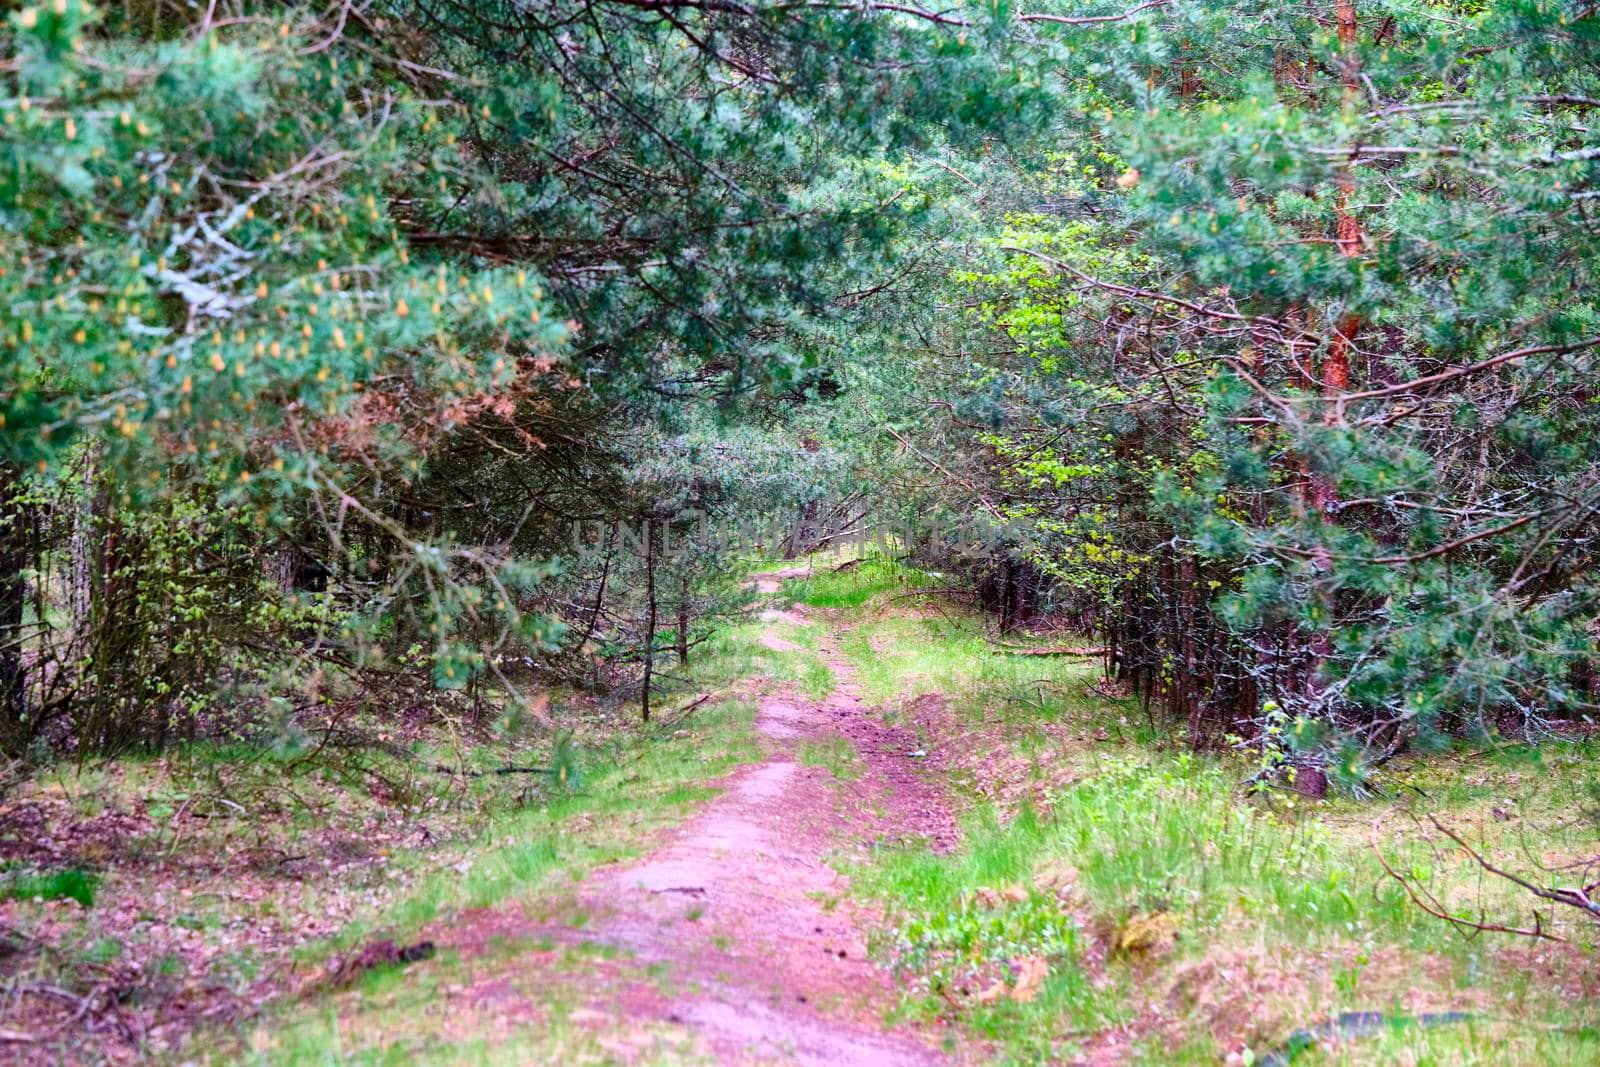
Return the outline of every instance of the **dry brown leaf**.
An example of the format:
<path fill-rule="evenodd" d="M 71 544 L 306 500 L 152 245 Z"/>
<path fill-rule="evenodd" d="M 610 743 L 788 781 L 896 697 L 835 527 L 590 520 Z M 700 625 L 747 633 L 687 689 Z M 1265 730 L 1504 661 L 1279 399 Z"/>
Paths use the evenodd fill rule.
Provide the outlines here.
<path fill-rule="evenodd" d="M 1035 999 L 1049 970 L 1048 963 L 1043 957 L 1026 957 L 1018 964 L 1018 977 L 1011 991 L 1011 997 L 1018 1002 L 1026 1003 Z"/>
<path fill-rule="evenodd" d="M 1070 888 L 1077 882 L 1078 872 L 1072 865 L 1064 863 L 1052 863 L 1043 867 L 1035 873 L 1032 884 L 1035 889 L 1041 892 L 1059 891 Z"/>
<path fill-rule="evenodd" d="M 1004 981 L 999 981 L 978 993 L 975 998 L 978 1003 L 990 1003 L 996 1000 L 1008 990 Z"/>
<path fill-rule="evenodd" d="M 1127 921 L 1117 939 L 1117 951 L 1124 955 L 1160 955 L 1171 949 L 1181 922 L 1177 917 L 1165 912 L 1156 912 L 1146 916 L 1133 916 Z"/>

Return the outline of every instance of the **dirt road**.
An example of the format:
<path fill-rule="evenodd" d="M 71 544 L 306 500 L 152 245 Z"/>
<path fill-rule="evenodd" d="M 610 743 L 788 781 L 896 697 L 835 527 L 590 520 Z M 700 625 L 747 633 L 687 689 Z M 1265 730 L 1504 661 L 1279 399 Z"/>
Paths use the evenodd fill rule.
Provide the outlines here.
<path fill-rule="evenodd" d="M 637 961 L 665 968 L 679 994 L 639 989 L 606 1006 L 635 1019 L 678 1024 L 691 1030 L 701 1050 L 720 1062 L 861 1065 L 928 1064 L 947 1058 L 926 1035 L 887 1030 L 881 1020 L 895 998 L 891 974 L 866 958 L 865 932 L 869 919 L 842 900 L 844 884 L 829 860 L 881 838 L 929 837 L 939 848 L 953 842 L 955 830 L 940 792 L 918 773 L 914 733 L 885 725 L 859 694 L 850 664 L 838 653 L 836 632 L 818 648 L 838 683 L 827 700 L 809 700 L 784 691 L 761 699 L 755 724 L 765 739 L 766 758 L 726 780 L 724 790 L 666 844 L 635 865 L 599 873 L 580 888 L 580 903 L 596 917 L 582 938 L 622 951 Z M 839 746 L 841 738 L 856 748 L 860 775 L 837 781 L 831 768 L 801 762 L 801 747 L 809 742 Z M 795 616 L 769 611 L 767 641 L 781 641 L 773 631 Z M 759 588 L 775 591 L 780 576 L 763 575 Z"/>

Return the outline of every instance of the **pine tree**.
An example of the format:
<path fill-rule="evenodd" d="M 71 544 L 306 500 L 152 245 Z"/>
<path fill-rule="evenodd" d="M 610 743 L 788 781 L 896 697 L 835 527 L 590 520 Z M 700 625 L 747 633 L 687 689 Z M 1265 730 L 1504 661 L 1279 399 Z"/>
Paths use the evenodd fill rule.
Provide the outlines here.
<path fill-rule="evenodd" d="M 1062 153 L 1011 175 L 1052 210 L 1012 215 L 985 265 L 956 279 L 980 298 L 979 324 L 1008 337 L 1014 352 L 976 374 L 997 384 L 990 408 L 974 393 L 967 412 L 996 420 L 999 432 L 983 436 L 1010 515 L 1026 523 L 1030 554 L 1101 614 L 1124 677 L 1185 722 L 1196 740 L 1261 732 L 1274 708 L 1286 710 L 1307 755 L 1352 778 L 1414 740 L 1511 724 L 1531 729 L 1592 702 L 1580 684 L 1592 660 L 1595 431 L 1587 383 L 1600 334 L 1589 290 L 1597 249 L 1590 213 L 1600 155 L 1585 117 L 1595 105 L 1600 20 L 1587 7 L 1535 0 L 1467 5 L 1335 1 L 1321 8 L 1166 2 L 1118 10 L 1068 3 L 1020 15 L 1018 35 L 1060 59 Z"/>

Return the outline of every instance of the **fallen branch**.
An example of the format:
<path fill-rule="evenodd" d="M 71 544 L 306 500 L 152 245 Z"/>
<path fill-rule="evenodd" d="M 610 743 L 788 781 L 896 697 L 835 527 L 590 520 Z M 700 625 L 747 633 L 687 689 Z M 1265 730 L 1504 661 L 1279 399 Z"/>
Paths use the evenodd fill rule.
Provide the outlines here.
<path fill-rule="evenodd" d="M 1426 913 L 1468 931 L 1473 935 L 1482 932 L 1501 932 L 1538 939 L 1565 943 L 1566 939 L 1544 930 L 1542 918 L 1537 911 L 1533 912 L 1535 921 L 1533 929 L 1513 927 L 1486 921 L 1486 914 L 1480 910 L 1479 918 L 1475 920 L 1467 917 L 1451 914 L 1444 904 L 1432 894 L 1393 869 L 1386 860 L 1379 846 L 1378 837 L 1382 819 L 1374 821 L 1370 844 L 1377 859 L 1387 876 L 1400 883 L 1412 901 Z M 1436 819 L 1430 818 L 1438 828 L 1460 844 L 1460 839 L 1439 825 Z M 1471 849 L 1467 848 L 1468 852 L 1476 857 Z"/>
<path fill-rule="evenodd" d="M 467 777 L 482 777 L 488 775 L 534 774 L 554 774 L 558 772 L 553 768 L 513 765 L 508 765 L 483 771 L 479 771 L 452 767 L 446 764 L 436 763 L 429 768 L 434 772 Z"/>
<path fill-rule="evenodd" d="M 1033 656 L 1055 655 L 1078 656 L 1105 656 L 1109 651 L 1109 647 L 1051 646 L 1042 648 L 1002 647 L 993 649 L 994 654 L 1028 655 Z"/>
<path fill-rule="evenodd" d="M 668 720 L 663 721 L 660 725 L 662 729 L 669 729 L 675 727 L 697 708 L 711 699 L 709 692 L 681 708 Z"/>
<path fill-rule="evenodd" d="M 1593 885 L 1579 889 L 1547 888 L 1528 881 L 1513 873 L 1496 867 L 1469 845 L 1456 833 L 1438 821 L 1438 817 L 1429 815 L 1429 820 L 1435 828 L 1448 837 L 1466 852 L 1483 870 L 1509 881 L 1538 897 L 1579 909 L 1592 917 L 1600 917 L 1600 906 L 1589 897 L 1588 891 L 1597 888 Z"/>
<path fill-rule="evenodd" d="M 427 939 L 408 946 L 397 946 L 394 941 L 385 939 L 368 944 L 346 958 L 322 979 L 322 986 L 331 989 L 346 988 L 371 970 L 387 966 L 401 966 L 430 959 L 436 954 L 435 944 Z"/>

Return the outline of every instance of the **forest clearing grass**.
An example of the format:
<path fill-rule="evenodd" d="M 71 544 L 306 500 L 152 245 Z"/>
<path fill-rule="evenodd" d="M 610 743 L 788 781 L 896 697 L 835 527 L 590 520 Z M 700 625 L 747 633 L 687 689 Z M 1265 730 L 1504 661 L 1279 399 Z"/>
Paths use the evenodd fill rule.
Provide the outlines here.
<path fill-rule="evenodd" d="M 813 607 L 828 608 L 859 607 L 870 600 L 882 598 L 891 593 L 900 594 L 913 593 L 931 584 L 931 580 L 920 571 L 898 565 L 881 554 L 847 555 L 837 554 L 813 560 L 812 572 L 806 577 L 789 579 L 784 585 L 784 595 Z"/>
<path fill-rule="evenodd" d="M 1571 816 L 1590 807 L 1584 769 L 1594 753 L 1589 743 L 1522 746 L 1404 758 L 1385 770 L 1383 798 L 1316 800 L 1281 791 L 1246 797 L 1240 785 L 1253 768 L 1241 755 L 1206 756 L 1166 744 L 1130 700 L 1109 700 L 1087 690 L 1097 671 L 1069 658 L 998 655 L 979 618 L 943 603 L 907 608 L 902 592 L 928 583 L 887 560 L 788 588 L 795 598 L 829 611 L 868 698 L 894 713 L 923 693 L 942 693 L 955 719 L 942 772 L 964 798 L 963 845 L 946 856 L 915 848 L 879 848 L 869 863 L 850 869 L 853 891 L 875 902 L 889 916 L 872 949 L 907 981 L 904 1017 L 953 1022 L 1012 1063 L 1071 1057 L 1099 1042 L 1120 1041 L 1140 1061 L 1213 1063 L 1230 1052 L 1258 1060 L 1297 1029 L 1349 1011 L 1386 1011 L 1397 1023 L 1326 1050 L 1308 1050 L 1296 1062 L 1593 1062 L 1600 1053 L 1600 1015 L 1569 991 L 1597 984 L 1585 928 L 1568 927 L 1580 944 L 1547 949 L 1493 933 L 1471 937 L 1422 911 L 1376 861 L 1375 842 L 1391 865 L 1428 887 L 1457 914 L 1527 919 L 1529 897 L 1503 880 L 1487 878 L 1470 858 L 1412 817 L 1435 812 L 1490 854 L 1564 860 L 1596 851 L 1593 820 Z M 1470 1011 L 1471 1023 L 1428 1028 L 1402 1025 L 1416 1012 Z M 1043 979 L 1027 976 L 1030 960 L 1046 963 Z M 967 754 L 986 747 L 999 753 L 975 762 Z M 975 729 L 996 743 L 973 744 Z"/>

